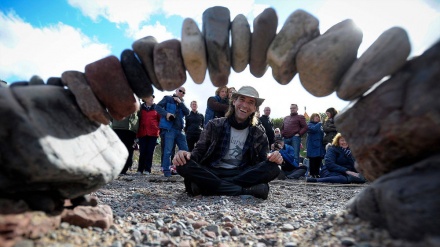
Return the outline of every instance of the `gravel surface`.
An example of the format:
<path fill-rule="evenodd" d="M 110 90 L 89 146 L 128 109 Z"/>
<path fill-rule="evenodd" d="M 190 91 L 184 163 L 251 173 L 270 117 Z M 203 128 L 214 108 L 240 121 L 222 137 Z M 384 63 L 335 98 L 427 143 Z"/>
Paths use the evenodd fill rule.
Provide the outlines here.
<path fill-rule="evenodd" d="M 345 209 L 346 203 L 367 185 L 338 185 L 307 183 L 303 180 L 276 180 L 270 183 L 270 192 L 268 200 L 257 199 L 250 196 L 226 197 L 228 196 L 190 197 L 184 192 L 183 178 L 177 175 L 167 179 L 157 171 L 149 175 L 135 175 L 133 169 L 129 174 L 118 178 L 92 194 L 98 197 L 100 204 L 110 205 L 114 215 L 114 224 L 108 231 L 97 228 L 82 228 L 64 223 L 55 231 L 35 240 L 23 240 L 15 246 L 110 246 L 117 247 L 146 246 L 293 246 L 430 246 L 428 242 L 418 244 L 392 239 L 386 231 L 374 228 L 368 223 L 352 216 Z"/>

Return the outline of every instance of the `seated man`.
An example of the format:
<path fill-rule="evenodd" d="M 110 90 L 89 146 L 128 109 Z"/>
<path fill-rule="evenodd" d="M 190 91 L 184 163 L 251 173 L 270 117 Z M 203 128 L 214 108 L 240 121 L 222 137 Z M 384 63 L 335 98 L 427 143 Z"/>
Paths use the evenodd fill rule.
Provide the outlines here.
<path fill-rule="evenodd" d="M 271 147 L 272 152 L 275 151 L 279 151 L 283 158 L 283 162 L 281 165 L 281 170 L 284 174 L 286 178 L 294 179 L 298 179 L 301 177 L 305 176 L 306 170 L 307 172 L 307 167 L 305 166 L 300 166 L 296 161 L 294 158 L 295 153 L 293 147 L 289 145 L 284 143 L 284 138 L 280 136 L 275 138 L 275 142 Z"/>
<path fill-rule="evenodd" d="M 255 117 L 255 113 L 264 100 L 260 98 L 258 93 L 253 87 L 244 86 L 233 95 L 226 117 L 214 119 L 210 121 L 202 132 L 199 140 L 192 152 L 182 151 L 177 152 L 173 160 L 179 174 L 184 177 L 186 191 L 193 196 L 202 195 L 226 195 L 230 196 L 245 195 L 251 195 L 258 198 L 267 199 L 269 191 L 268 183 L 276 178 L 280 171 L 278 165 L 284 161 L 278 150 L 269 154 L 268 141 L 264 128 Z"/>

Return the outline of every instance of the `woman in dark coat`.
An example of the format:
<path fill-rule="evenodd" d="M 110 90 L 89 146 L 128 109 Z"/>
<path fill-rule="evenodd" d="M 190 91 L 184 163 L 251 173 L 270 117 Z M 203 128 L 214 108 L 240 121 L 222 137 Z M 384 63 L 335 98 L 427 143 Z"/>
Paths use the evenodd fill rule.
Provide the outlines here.
<path fill-rule="evenodd" d="M 325 156 L 325 164 L 322 168 L 320 174 L 320 178 L 312 178 L 308 177 L 306 182 L 340 183 L 344 184 L 351 183 L 365 183 L 366 181 L 362 174 L 358 173 L 355 168 L 355 160 L 351 153 L 349 146 L 344 137 L 339 133 L 335 137 L 333 141 L 332 146 L 329 147 Z"/>
<path fill-rule="evenodd" d="M 335 123 L 334 124 L 334 119 L 337 114 L 337 111 L 332 107 L 328 109 L 327 108 L 326 113 L 327 117 L 326 118 L 323 125 L 324 137 L 323 142 L 323 146 L 326 147 L 327 145 L 332 143 L 333 139 L 337 133 L 337 129 Z"/>
<path fill-rule="evenodd" d="M 307 156 L 309 159 L 309 168 L 310 176 L 314 178 L 319 177 L 320 169 L 325 152 L 323 144 L 322 146 L 324 133 L 322 127 L 322 123 L 321 123 L 319 114 L 313 113 L 310 118 L 308 125 L 307 138 L 307 145 L 306 143 L 307 151 Z"/>

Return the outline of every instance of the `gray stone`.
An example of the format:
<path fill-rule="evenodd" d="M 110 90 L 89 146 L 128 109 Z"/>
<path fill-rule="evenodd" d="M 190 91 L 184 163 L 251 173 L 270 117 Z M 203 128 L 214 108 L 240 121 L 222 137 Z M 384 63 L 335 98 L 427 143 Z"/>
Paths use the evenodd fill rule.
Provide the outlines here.
<path fill-rule="evenodd" d="M 154 37 L 150 36 L 146 36 L 146 37 L 140 39 L 136 41 L 132 44 L 132 48 L 141 61 L 143 66 L 147 73 L 147 74 L 150 79 L 152 83 L 158 90 L 163 91 L 163 90 L 156 76 L 154 69 L 154 64 L 153 53 L 155 45 L 158 43 L 156 39 Z"/>
<path fill-rule="evenodd" d="M 440 153 L 407 167 L 393 171 L 381 177 L 360 193 L 349 203 L 349 207 L 352 213 L 360 217 L 373 223 L 373 225 L 382 227 L 387 229 L 393 237 L 398 238 L 412 240 L 420 240 L 427 236 L 440 236 L 440 230 L 440 192 Z"/>
<path fill-rule="evenodd" d="M 267 69 L 267 51 L 272 41 L 276 35 L 278 20 L 277 14 L 273 8 L 266 8 L 263 12 L 256 17 L 253 22 L 253 32 L 251 37 L 250 60 L 249 65 L 251 74 L 258 78 L 262 77 L 265 73 Z"/>
<path fill-rule="evenodd" d="M 310 14 L 302 10 L 297 10 L 288 17 L 279 33 L 275 37 L 270 46 L 267 53 L 267 60 L 272 69 L 272 74 L 276 81 L 283 85 L 288 84 L 293 78 L 297 72 L 295 58 L 301 46 L 320 35 L 319 26 L 319 20 Z"/>
<path fill-rule="evenodd" d="M 418 57 L 408 62 L 388 80 L 384 82 L 367 95 L 359 99 L 353 106 L 338 114 L 335 119 L 335 124 L 349 142 L 351 150 L 357 161 L 357 167 L 368 180 L 373 180 L 389 172 L 409 165 L 432 154 L 440 153 L 440 128 L 438 128 L 440 121 L 440 88 L 437 84 L 440 80 L 440 41 L 431 48 Z"/>
<path fill-rule="evenodd" d="M 205 41 L 203 35 L 194 20 L 190 18 L 186 18 L 183 23 L 182 27 L 181 42 L 181 47 L 184 64 L 188 72 L 192 79 L 195 83 L 199 84 L 203 83 L 206 74 L 207 66 L 206 54 Z"/>
<path fill-rule="evenodd" d="M 83 114 L 91 120 L 96 121 L 100 123 L 108 125 L 110 122 L 110 116 L 102 105 L 98 100 L 93 92 L 85 78 L 83 73 L 76 71 L 65 71 L 62 75 L 62 83 L 69 88 L 75 97 L 77 103 Z"/>
<path fill-rule="evenodd" d="M 43 85 L 45 84 L 43 79 L 40 77 L 36 75 L 35 75 L 33 76 L 32 76 L 29 82 L 29 85 Z"/>
<path fill-rule="evenodd" d="M 359 59 L 357 59 L 345 74 L 341 80 L 341 84 L 337 90 L 337 96 L 342 99 L 347 100 L 353 100 L 361 96 L 370 89 L 373 85 L 384 77 L 392 74 L 402 67 L 406 61 L 411 49 L 411 47 L 408 36 L 405 30 L 399 27 L 393 27 L 381 34 L 378 38 L 362 55 Z"/>
<path fill-rule="evenodd" d="M 231 61 L 233 70 L 238 73 L 243 71 L 249 63 L 251 39 L 250 25 L 247 19 L 243 14 L 238 14 L 234 19 L 231 24 Z"/>
<path fill-rule="evenodd" d="M 352 20 L 346 20 L 337 24 L 332 27 L 322 35 L 314 39 L 301 47 L 297 55 L 296 60 L 297 67 L 301 83 L 306 90 L 313 95 L 319 97 L 327 96 L 334 92 L 337 88 L 343 75 L 349 68 L 357 58 L 357 52 L 363 36 L 361 30 L 357 28 Z"/>
<path fill-rule="evenodd" d="M 65 85 L 62 82 L 61 78 L 59 77 L 49 77 L 46 82 L 47 85 L 59 86 L 63 87 Z"/>
<path fill-rule="evenodd" d="M 134 93 L 140 98 L 148 97 L 154 94 L 154 90 L 152 86 L 152 83 L 146 72 L 132 50 L 126 48 L 121 54 L 121 64 L 129 84 Z"/>
<path fill-rule="evenodd" d="M 219 6 L 215 6 L 205 10 L 203 14 L 203 34 L 205 39 L 208 59 L 208 69 L 211 80 L 214 86 L 218 87 L 228 85 L 228 78 L 230 74 L 230 68 L 231 64 L 230 59 L 229 34 L 230 24 L 230 14 L 229 9 Z"/>
<path fill-rule="evenodd" d="M 20 87 L 0 89 L 0 104 L 2 115 L 0 119 L 0 154 L 2 158 L 0 168 L 0 194 L 4 196 L 9 195 L 19 196 L 19 194 L 36 192 L 41 193 L 46 192 L 50 195 L 57 195 L 62 198 L 75 198 L 89 193 L 96 190 L 116 178 L 124 166 L 128 153 L 125 147 L 114 132 L 109 126 L 101 125 L 88 119 L 79 109 L 72 94 L 67 90 L 54 86 L 34 86 L 32 87 Z"/>
<path fill-rule="evenodd" d="M 134 96 L 133 92 L 130 87 L 118 58 L 112 55 L 89 64 L 85 66 L 85 76 L 93 92 L 96 96 L 105 106 L 112 117 L 117 120 L 120 120 L 139 110 L 140 105 L 138 100 Z"/>
<path fill-rule="evenodd" d="M 184 84 L 186 80 L 186 73 L 184 65 L 181 50 L 181 46 L 180 41 L 176 39 L 172 39 L 163 42 L 156 45 L 154 49 L 154 65 L 155 73 L 160 84 L 163 89 L 169 91 L 175 90 Z"/>

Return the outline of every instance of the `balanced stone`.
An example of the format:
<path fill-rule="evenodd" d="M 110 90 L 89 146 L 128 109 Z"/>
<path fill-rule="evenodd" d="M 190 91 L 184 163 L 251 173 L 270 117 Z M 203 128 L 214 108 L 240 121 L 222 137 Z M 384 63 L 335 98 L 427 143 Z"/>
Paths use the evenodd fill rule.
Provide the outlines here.
<path fill-rule="evenodd" d="M 117 120 L 121 120 L 139 109 L 139 102 L 135 97 L 129 85 L 119 60 L 114 56 L 109 56 L 107 57 L 86 65 L 85 70 L 85 77 L 97 98 L 106 106 L 111 116 Z"/>
<path fill-rule="evenodd" d="M 43 79 L 40 77 L 36 75 L 35 75 L 33 76 L 32 76 L 29 82 L 29 85 L 43 85 L 45 84 Z"/>
<path fill-rule="evenodd" d="M 411 47 L 408 36 L 405 30 L 399 27 L 393 27 L 382 33 L 379 37 L 362 55 L 359 59 L 357 59 L 345 74 L 342 79 L 341 84 L 337 90 L 337 96 L 342 99 L 347 100 L 354 100 L 362 95 L 370 89 L 373 85 L 384 77 L 392 74 L 402 67 L 410 53 Z"/>
<path fill-rule="evenodd" d="M 60 77 L 49 77 L 46 82 L 47 85 L 59 86 L 63 87 L 64 85 Z"/>
<path fill-rule="evenodd" d="M 350 108 L 337 115 L 335 121 L 339 131 L 343 133 L 350 144 L 350 148 L 356 158 L 358 170 L 362 172 L 367 179 L 373 180 L 389 172 L 412 164 L 416 161 L 421 160 L 432 154 L 440 153 L 440 128 L 438 128 L 440 121 L 440 88 L 437 84 L 440 80 L 440 41 L 421 55 L 408 62 L 388 80 L 376 87 L 372 92 L 361 98 Z"/>
<path fill-rule="evenodd" d="M 272 74 L 276 81 L 283 85 L 288 84 L 293 78 L 297 72 L 295 58 L 301 46 L 320 35 L 319 26 L 319 20 L 310 14 L 302 10 L 298 10 L 289 15 L 282 28 L 271 43 L 267 53 L 267 60 L 272 69 Z"/>
<path fill-rule="evenodd" d="M 267 51 L 272 41 L 276 35 L 278 20 L 277 14 L 273 8 L 266 8 L 263 12 L 256 17 L 253 22 L 253 32 L 251 37 L 250 60 L 249 65 L 251 74 L 258 78 L 262 77 L 265 73 L 267 69 Z"/>
<path fill-rule="evenodd" d="M 348 19 L 333 26 L 322 35 L 303 45 L 297 55 L 296 60 L 297 67 L 301 83 L 306 90 L 313 95 L 319 97 L 327 96 L 334 92 L 337 88 L 343 75 L 349 68 L 357 58 L 357 52 L 362 39 L 362 31 L 356 27 L 353 21 Z"/>
<path fill-rule="evenodd" d="M 181 86 L 185 83 L 186 79 L 186 73 L 183 61 L 181 50 L 181 46 L 180 41 L 176 39 L 172 39 L 163 42 L 156 45 L 154 49 L 154 67 L 157 78 L 161 86 L 164 90 L 171 91 Z"/>
<path fill-rule="evenodd" d="M 62 78 L 61 80 L 64 85 L 68 87 L 75 97 L 78 105 L 83 114 L 89 118 L 89 119 L 106 125 L 110 123 L 110 116 L 106 110 L 98 100 L 89 85 L 85 78 L 83 73 L 76 71 L 66 71 L 62 73 Z"/>
<path fill-rule="evenodd" d="M 203 14 L 203 32 L 206 44 L 208 63 L 208 69 L 211 80 L 214 86 L 218 87 L 228 85 L 228 78 L 230 74 L 230 65 L 231 67 L 230 58 L 229 36 L 230 22 L 230 14 L 229 9 L 219 6 L 215 6 L 205 10 Z"/>
<path fill-rule="evenodd" d="M 146 37 L 140 39 L 136 41 L 132 44 L 133 51 L 134 51 L 141 61 L 143 66 L 146 71 L 148 76 L 150 79 L 152 83 L 158 90 L 163 91 L 163 90 L 156 76 L 154 69 L 154 64 L 153 53 L 155 45 L 158 43 L 156 39 L 154 37 L 150 36 L 146 36 Z"/>
<path fill-rule="evenodd" d="M 136 95 L 140 98 L 147 97 L 153 95 L 154 91 L 153 86 L 152 88 L 152 83 L 146 72 L 132 50 L 126 48 L 121 54 L 121 64 L 126 76 L 128 82 L 131 88 Z"/>
<path fill-rule="evenodd" d="M 181 47 L 184 64 L 188 72 L 192 79 L 195 83 L 200 84 L 204 81 L 206 73 L 207 67 L 206 54 L 205 41 L 203 35 L 194 20 L 190 18 L 186 18 L 183 23 L 182 27 L 181 42 Z"/>
<path fill-rule="evenodd" d="M 88 119 L 77 106 L 75 98 L 69 91 L 57 86 L 31 86 L 0 89 L 0 106 L 2 114 L 0 121 L 1 128 L 0 133 L 0 155 L 2 159 L 0 177 L 0 194 L 4 196 L 15 196 L 19 198 L 21 194 L 46 193 L 50 196 L 56 195 L 62 198 L 75 198 L 92 192 L 116 178 L 122 169 L 128 156 L 128 151 L 115 133 L 109 126 L 99 124 Z"/>
<path fill-rule="evenodd" d="M 243 71 L 249 63 L 251 35 L 249 23 L 247 19 L 243 14 L 239 14 L 233 19 L 231 26 L 231 61 L 233 70 L 238 73 Z"/>

